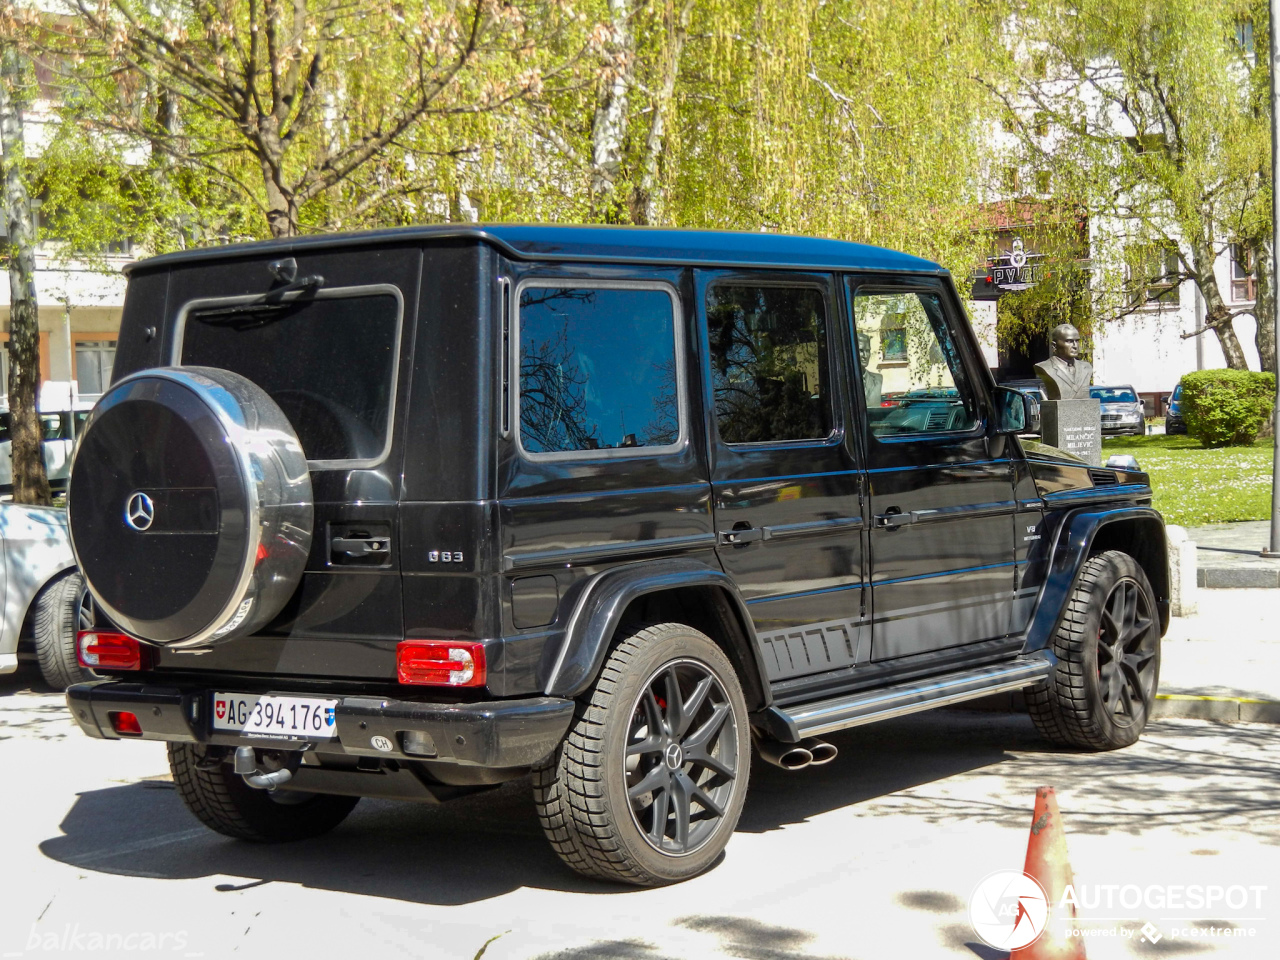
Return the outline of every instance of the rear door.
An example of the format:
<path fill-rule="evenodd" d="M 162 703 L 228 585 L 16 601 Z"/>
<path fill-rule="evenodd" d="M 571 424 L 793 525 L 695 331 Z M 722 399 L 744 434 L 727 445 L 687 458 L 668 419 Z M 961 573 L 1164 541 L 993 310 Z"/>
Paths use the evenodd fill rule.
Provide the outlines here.
<path fill-rule="evenodd" d="M 982 372 L 955 300 L 941 281 L 928 278 L 869 277 L 850 280 L 848 286 L 860 356 L 860 378 L 866 399 L 873 624 L 872 660 L 889 660 L 1003 636 L 1011 632 L 1015 572 L 1013 470 L 1007 438 L 987 435 L 988 403 Z M 882 406 L 882 396 L 898 394 L 896 406 Z"/>
<path fill-rule="evenodd" d="M 292 290 L 264 260 L 177 268 L 172 276 L 169 309 L 174 317 L 165 353 L 174 365 L 219 367 L 241 374 L 263 388 L 284 411 L 299 438 L 310 467 L 315 508 L 311 552 L 301 584 L 285 610 L 259 635 L 221 644 L 199 658 L 166 653 L 167 665 L 287 675 L 386 678 L 395 676 L 395 645 L 403 636 L 402 592 L 397 534 L 404 425 L 394 410 L 406 400 L 422 251 L 411 247 L 297 253 Z"/>
<path fill-rule="evenodd" d="M 871 657 L 864 581 L 859 463 L 846 421 L 847 374 L 841 359 L 848 350 L 837 286 L 829 275 L 699 271 L 697 293 L 710 369 L 706 389 L 710 424 L 715 523 L 721 564 L 734 578 L 750 610 L 763 652 L 768 679 L 774 682 L 848 667 Z"/>

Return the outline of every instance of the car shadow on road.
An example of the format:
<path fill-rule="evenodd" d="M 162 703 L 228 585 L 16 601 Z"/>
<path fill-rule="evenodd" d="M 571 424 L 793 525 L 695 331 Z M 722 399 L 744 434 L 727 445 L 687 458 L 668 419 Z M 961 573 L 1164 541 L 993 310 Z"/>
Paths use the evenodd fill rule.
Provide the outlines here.
<path fill-rule="evenodd" d="M 1221 725 L 1178 725 L 1175 738 L 1162 733 L 1163 724 L 1152 724 L 1140 747 L 1102 755 L 1062 751 L 1039 739 L 1026 716 L 950 710 L 901 719 L 832 735 L 842 754 L 832 765 L 791 773 L 756 761 L 739 831 L 761 833 L 852 805 L 862 817 L 910 816 L 923 823 L 956 821 L 1026 827 L 1035 786 L 1053 782 L 1085 801 L 1070 811 L 1069 824 L 1079 833 L 1134 832 L 1164 823 L 1194 834 L 1245 821 L 1261 842 L 1280 845 L 1280 825 L 1268 800 L 1275 790 L 1242 791 L 1242 781 L 1280 786 L 1280 728 L 1230 729 L 1231 740 L 1258 748 L 1256 760 L 1220 756 Z M 267 882 L 281 882 L 412 902 L 451 905 L 476 902 L 526 887 L 595 894 L 626 893 L 631 889 L 576 877 L 556 859 L 539 828 L 527 778 L 438 807 L 366 799 L 332 835 L 286 846 L 260 846 L 226 839 L 204 829 L 186 812 L 170 782 L 153 780 L 81 793 L 61 824 L 63 835 L 44 841 L 39 848 L 49 858 L 96 872 L 170 879 L 247 878 L 217 886 L 226 893 Z M 971 789 L 973 776 L 987 777 L 988 793 Z"/>

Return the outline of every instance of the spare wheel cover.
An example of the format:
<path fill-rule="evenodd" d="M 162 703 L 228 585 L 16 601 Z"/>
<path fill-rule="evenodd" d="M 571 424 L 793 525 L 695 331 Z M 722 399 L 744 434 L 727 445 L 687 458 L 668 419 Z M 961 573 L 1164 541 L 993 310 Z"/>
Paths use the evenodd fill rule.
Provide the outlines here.
<path fill-rule="evenodd" d="M 310 548 L 313 526 L 312 492 L 307 461 L 290 423 L 274 401 L 257 384 L 229 371 L 200 366 L 149 369 L 120 380 L 103 395 L 88 418 L 73 461 L 68 492 L 69 529 L 75 557 L 93 597 L 115 625 L 141 638 L 177 649 L 199 647 L 255 631 L 277 615 L 298 587 Z"/>

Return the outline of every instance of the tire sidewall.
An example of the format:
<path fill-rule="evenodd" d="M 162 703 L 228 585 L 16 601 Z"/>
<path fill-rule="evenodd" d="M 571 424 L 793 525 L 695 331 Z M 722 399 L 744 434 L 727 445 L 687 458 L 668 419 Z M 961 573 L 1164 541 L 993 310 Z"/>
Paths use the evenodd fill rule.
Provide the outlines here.
<path fill-rule="evenodd" d="M 658 642 L 646 645 L 630 663 L 613 691 L 612 702 L 604 723 L 602 770 L 604 781 L 603 797 L 619 839 L 630 858 L 659 883 L 681 881 L 707 870 L 721 855 L 735 827 L 745 801 L 750 770 L 751 742 L 748 716 L 742 689 L 730 661 L 712 640 L 690 627 L 671 631 Z M 624 762 L 632 709 L 648 681 L 666 665 L 679 660 L 694 660 L 712 672 L 726 692 L 737 732 L 737 763 L 734 788 L 714 833 L 695 852 L 677 857 L 657 851 L 644 837 L 635 822 L 627 795 Z"/>
<path fill-rule="evenodd" d="M 1083 679 L 1090 717 L 1101 737 L 1113 748 L 1129 746 L 1138 740 L 1149 718 L 1146 705 L 1140 701 L 1135 704 L 1135 716 L 1126 723 L 1119 723 L 1104 702 L 1099 674 L 1099 636 L 1104 605 L 1116 585 L 1124 579 L 1133 580 L 1145 595 L 1153 617 L 1157 616 L 1154 593 L 1142 568 L 1133 558 L 1123 554 L 1102 555 L 1098 576 L 1080 585 L 1090 592 L 1082 642 Z M 1160 643 L 1157 639 L 1154 656 L 1153 698 L 1159 682 Z M 1159 629 L 1154 622 L 1151 629 Z"/>

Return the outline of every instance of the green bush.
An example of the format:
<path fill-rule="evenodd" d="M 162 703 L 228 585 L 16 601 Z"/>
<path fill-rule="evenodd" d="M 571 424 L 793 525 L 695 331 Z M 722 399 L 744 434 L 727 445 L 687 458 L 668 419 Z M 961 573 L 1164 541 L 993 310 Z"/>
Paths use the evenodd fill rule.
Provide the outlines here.
<path fill-rule="evenodd" d="M 1181 406 L 1189 434 L 1199 440 L 1204 447 L 1249 446 L 1256 440 L 1261 426 L 1270 417 L 1276 395 L 1275 374 L 1225 369 L 1190 372 L 1182 377 Z"/>

